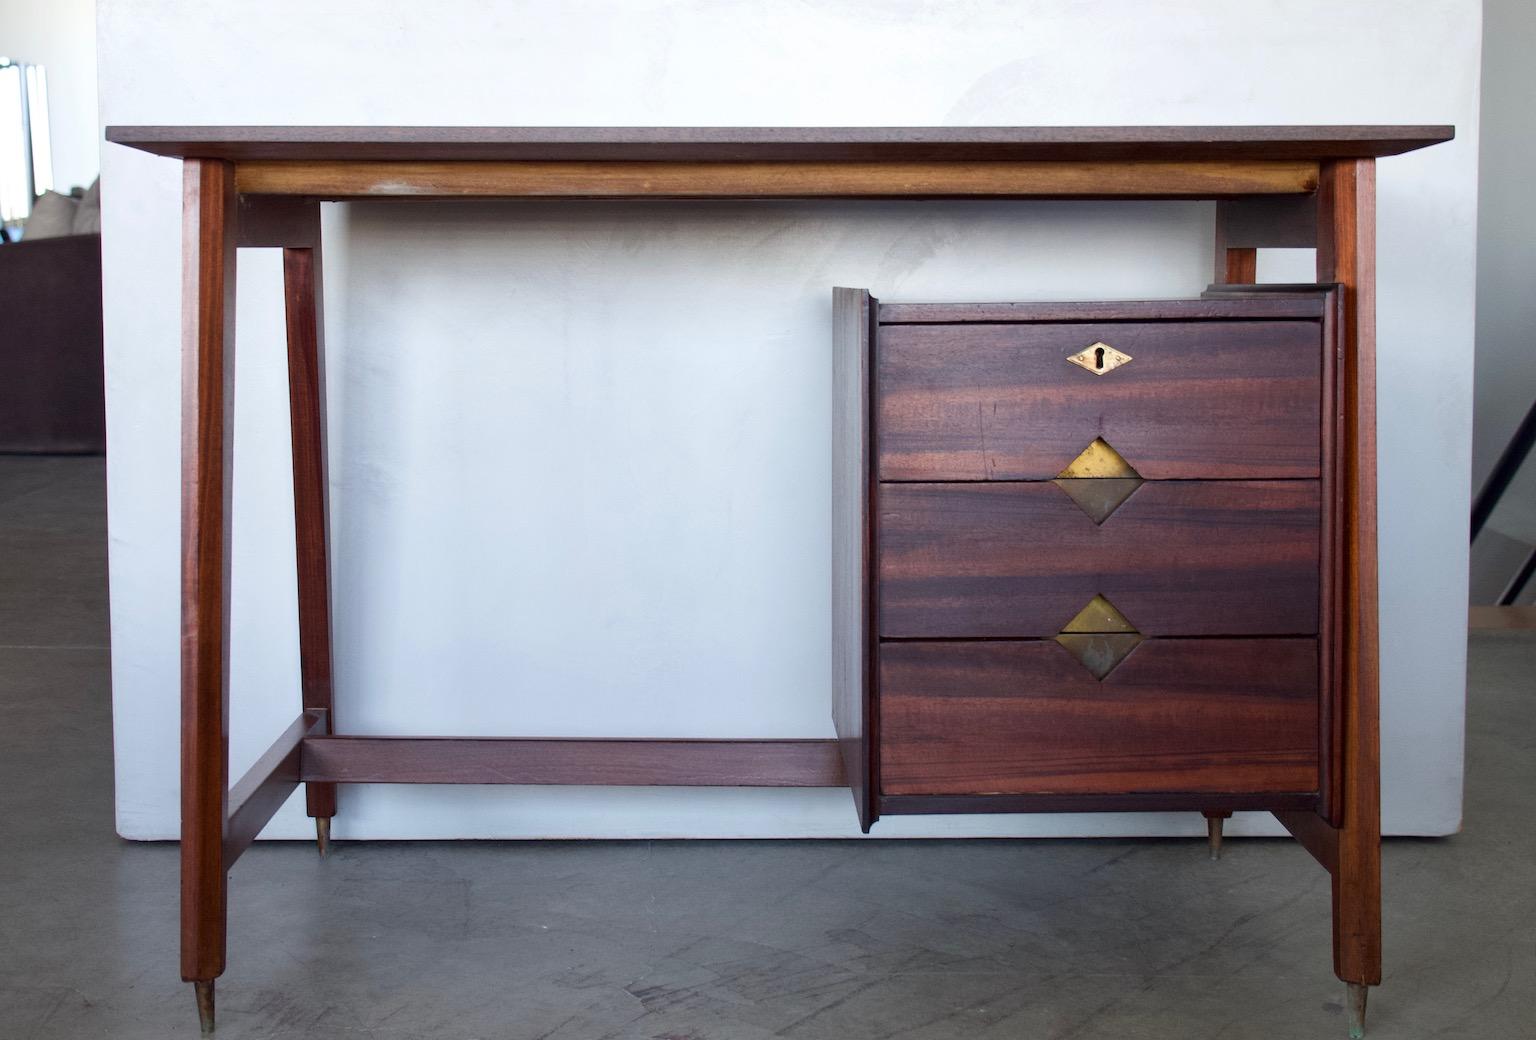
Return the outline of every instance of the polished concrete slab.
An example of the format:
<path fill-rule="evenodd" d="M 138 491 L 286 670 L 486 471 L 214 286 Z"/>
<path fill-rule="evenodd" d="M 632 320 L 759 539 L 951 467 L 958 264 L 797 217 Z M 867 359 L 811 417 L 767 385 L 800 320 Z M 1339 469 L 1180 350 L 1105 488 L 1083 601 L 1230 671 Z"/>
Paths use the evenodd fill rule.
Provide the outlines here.
<path fill-rule="evenodd" d="M 1234 839 L 1218 864 L 1194 841 L 431 843 L 339 845 L 325 862 L 306 844 L 259 844 L 231 876 L 233 954 L 219 990 L 220 1036 L 232 1040 L 595 1040 L 853 1040 L 1233 1038 L 1343 1038 L 1342 986 L 1330 974 L 1327 876 L 1291 841 Z M 0 1040 L 196 1037 L 191 989 L 177 979 L 177 848 L 121 842 L 113 832 L 102 461 L 0 457 Z M 1513 1040 L 1536 1035 L 1536 633 L 1480 632 L 1472 640 L 1466 832 L 1450 840 L 1389 840 L 1385 851 L 1386 983 L 1371 996 L 1370 1037 Z"/>

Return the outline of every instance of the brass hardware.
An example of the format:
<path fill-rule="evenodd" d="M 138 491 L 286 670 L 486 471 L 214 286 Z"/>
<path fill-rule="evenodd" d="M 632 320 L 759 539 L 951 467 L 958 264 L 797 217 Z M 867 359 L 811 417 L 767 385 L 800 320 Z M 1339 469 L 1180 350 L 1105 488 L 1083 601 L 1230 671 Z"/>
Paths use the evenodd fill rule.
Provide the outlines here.
<path fill-rule="evenodd" d="M 1065 468 L 1059 473 L 1054 483 L 1071 497 L 1076 504 L 1097 524 L 1102 524 L 1143 482 L 1136 470 L 1102 437 L 1098 437 Z"/>
<path fill-rule="evenodd" d="M 1140 479 L 1139 473 L 1112 447 L 1102 437 L 1098 437 L 1058 474 L 1057 478 L 1105 478 Z"/>
<path fill-rule="evenodd" d="M 1140 478 L 1058 479 L 1052 482 L 1071 497 L 1075 503 L 1097 524 L 1101 524 L 1118 509 L 1143 482 Z"/>
<path fill-rule="evenodd" d="M 1133 360 L 1131 356 L 1100 341 L 1094 343 L 1075 354 L 1068 356 L 1068 361 L 1096 375 L 1103 375 Z"/>
<path fill-rule="evenodd" d="M 1143 639 L 1127 618 L 1102 595 L 1096 595 L 1062 630 L 1055 638 L 1056 642 L 1075 656 L 1097 679 L 1102 680 L 1130 654 Z"/>
<path fill-rule="evenodd" d="M 1111 603 L 1102 595 L 1096 595 L 1061 631 L 1065 633 L 1084 633 L 1095 634 L 1118 633 L 1136 633 L 1137 631 L 1127 618 Z"/>
<path fill-rule="evenodd" d="M 1347 998 L 1346 1002 L 1348 1034 L 1351 1040 L 1360 1040 L 1364 1037 L 1367 1001 L 1370 988 L 1365 984 L 1349 982 L 1347 986 Z"/>
<path fill-rule="evenodd" d="M 1056 642 L 1073 654 L 1096 679 L 1102 680 L 1129 655 L 1144 638 L 1138 633 L 1123 634 L 1061 634 L 1056 637 Z"/>
<path fill-rule="evenodd" d="M 329 853 L 331 830 L 331 817 L 315 817 L 318 853 L 321 858 L 325 858 Z"/>
<path fill-rule="evenodd" d="M 213 1036 L 215 1029 L 215 984 L 213 980 L 194 980 L 195 999 L 199 1015 L 201 1032 L 202 1036 Z"/>
<path fill-rule="evenodd" d="M 1232 815 L 1230 812 L 1216 811 L 1206 811 L 1202 813 L 1207 821 L 1207 831 L 1209 856 L 1212 861 L 1218 861 L 1222 858 L 1224 821 Z"/>

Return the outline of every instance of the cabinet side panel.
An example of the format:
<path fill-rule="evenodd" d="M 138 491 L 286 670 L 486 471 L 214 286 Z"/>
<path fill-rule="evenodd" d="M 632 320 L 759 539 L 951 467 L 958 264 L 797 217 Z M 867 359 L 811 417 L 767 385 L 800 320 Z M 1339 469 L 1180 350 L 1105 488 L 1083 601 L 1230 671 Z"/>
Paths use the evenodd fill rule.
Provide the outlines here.
<path fill-rule="evenodd" d="M 835 288 L 833 304 L 832 627 L 832 713 L 843 756 L 846 775 L 862 829 L 867 832 L 875 817 L 870 773 L 871 705 L 869 648 L 870 638 L 870 579 L 872 546 L 870 525 L 869 396 L 872 299 L 866 290 Z"/>
<path fill-rule="evenodd" d="M 1341 600 L 1344 587 L 1340 571 L 1344 558 L 1344 474 L 1346 445 L 1345 408 L 1342 381 L 1345 371 L 1341 334 L 1344 327 L 1343 293 L 1335 289 L 1328 292 L 1321 330 L 1325 364 L 1322 435 L 1323 451 L 1322 495 L 1323 521 L 1320 566 L 1320 731 L 1321 775 L 1320 812 L 1335 828 L 1342 824 L 1343 698 L 1343 660 L 1339 638 L 1341 619 L 1348 605 Z"/>

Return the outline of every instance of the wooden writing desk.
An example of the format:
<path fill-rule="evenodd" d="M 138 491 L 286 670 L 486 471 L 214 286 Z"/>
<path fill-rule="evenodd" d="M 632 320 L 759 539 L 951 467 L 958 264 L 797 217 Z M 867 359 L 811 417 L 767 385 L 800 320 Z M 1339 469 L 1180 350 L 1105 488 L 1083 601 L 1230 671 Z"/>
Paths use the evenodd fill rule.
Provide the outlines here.
<path fill-rule="evenodd" d="M 324 852 L 341 782 L 849 787 L 866 830 L 883 795 L 873 778 L 875 694 L 866 679 L 877 644 L 868 582 L 853 595 L 865 628 L 839 638 L 833 698 L 839 740 L 591 740 L 344 736 L 333 715 L 319 201 L 382 198 L 1216 199 L 1215 281 L 1230 285 L 1254 282 L 1257 247 L 1317 247 L 1317 281 L 1333 288 L 1330 342 L 1336 342 L 1337 468 L 1326 487 L 1322 617 L 1334 649 L 1320 730 L 1326 743 L 1318 791 L 1270 809 L 1333 877 L 1335 970 L 1349 986 L 1352 1030 L 1363 1023 L 1366 987 L 1380 982 L 1379 810 L 1375 484 L 1374 160 L 1451 139 L 1449 127 L 1339 127 L 945 128 L 551 128 L 109 127 L 107 140 L 184 161 L 182 715 L 182 975 L 194 984 L 204 1030 L 214 1024 L 214 981 L 225 969 L 227 872 L 300 782 Z M 284 249 L 303 712 L 242 780 L 228 785 L 230 515 L 235 259 L 240 246 Z M 1160 808 L 1159 800 L 1112 794 L 1078 801 L 1076 808 Z M 1213 820 L 1246 802 L 1213 794 L 1204 802 Z M 840 550 L 844 562 L 872 552 L 867 535 Z M 1052 809 L 1061 803 L 1015 796 L 1013 809 Z M 850 445 L 869 431 L 849 428 L 838 433 Z"/>

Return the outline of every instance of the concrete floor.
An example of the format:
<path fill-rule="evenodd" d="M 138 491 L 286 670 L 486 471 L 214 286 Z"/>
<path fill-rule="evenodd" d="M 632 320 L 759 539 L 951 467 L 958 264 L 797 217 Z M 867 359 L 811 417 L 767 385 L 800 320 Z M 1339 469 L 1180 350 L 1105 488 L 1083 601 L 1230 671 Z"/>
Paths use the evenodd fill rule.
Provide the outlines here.
<path fill-rule="evenodd" d="M 1326 875 L 1288 840 L 1233 841 L 1223 863 L 1208 863 L 1201 842 L 1134 841 L 478 843 L 345 845 L 322 863 L 308 845 L 261 844 L 244 857 L 231 878 L 233 955 L 219 990 L 220 1036 L 228 1040 L 327 1037 L 397 1040 L 648 1038 L 654 1040 L 1037 1038 L 1343 1038 L 1342 987 L 1331 975 Z M 198 1033 L 190 988 L 177 980 L 177 848 L 122 842 L 113 832 L 102 461 L 0 458 L 0 1040 L 193 1037 Z M 1472 643 L 1467 831 L 1451 841 L 1389 841 L 1385 853 L 1387 979 L 1370 1001 L 1373 1038 L 1536 1038 L 1536 689 L 1536 633 L 1478 633 Z"/>

